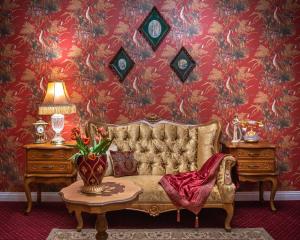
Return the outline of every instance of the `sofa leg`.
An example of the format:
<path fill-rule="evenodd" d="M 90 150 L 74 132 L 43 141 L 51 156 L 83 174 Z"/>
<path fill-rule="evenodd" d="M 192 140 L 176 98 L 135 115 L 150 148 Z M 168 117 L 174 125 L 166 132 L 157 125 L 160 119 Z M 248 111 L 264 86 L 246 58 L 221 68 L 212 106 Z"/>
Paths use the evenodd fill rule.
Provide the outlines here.
<path fill-rule="evenodd" d="M 225 221 L 225 229 L 228 233 L 229 232 L 231 231 L 231 227 L 230 224 L 233 216 L 234 210 L 234 205 L 232 204 L 226 204 L 228 203 L 224 204 L 224 208 L 227 214 Z"/>
<path fill-rule="evenodd" d="M 177 209 L 177 218 L 176 219 L 179 224 L 180 221 L 180 209 Z"/>

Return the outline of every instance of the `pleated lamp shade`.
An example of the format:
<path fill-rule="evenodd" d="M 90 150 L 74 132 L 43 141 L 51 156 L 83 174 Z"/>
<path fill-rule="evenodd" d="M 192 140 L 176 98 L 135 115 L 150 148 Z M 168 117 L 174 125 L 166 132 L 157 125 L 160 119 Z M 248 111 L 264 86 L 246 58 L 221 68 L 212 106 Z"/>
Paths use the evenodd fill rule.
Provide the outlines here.
<path fill-rule="evenodd" d="M 39 110 L 38 111 L 39 115 L 43 115 L 62 114 L 68 114 L 75 113 L 76 111 L 76 107 L 74 104 L 70 103 L 69 96 L 66 89 L 65 83 L 60 81 L 51 81 L 53 82 L 48 82 L 48 84 L 46 94 L 43 103 L 39 106 Z"/>

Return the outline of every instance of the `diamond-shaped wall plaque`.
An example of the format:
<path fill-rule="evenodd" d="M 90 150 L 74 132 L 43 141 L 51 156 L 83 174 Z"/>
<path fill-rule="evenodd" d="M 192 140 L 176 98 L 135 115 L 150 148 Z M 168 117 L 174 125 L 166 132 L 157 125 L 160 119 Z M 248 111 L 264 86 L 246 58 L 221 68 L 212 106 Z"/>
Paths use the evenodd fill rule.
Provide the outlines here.
<path fill-rule="evenodd" d="M 196 63 L 184 47 L 183 46 L 172 61 L 170 65 L 171 67 L 183 83 L 185 81 L 196 65 Z"/>
<path fill-rule="evenodd" d="M 151 11 L 145 19 L 139 28 L 140 33 L 142 34 L 144 38 L 148 41 L 154 51 L 155 51 L 166 36 L 169 31 L 170 31 L 170 27 L 159 12 L 156 7 L 153 7 Z"/>
<path fill-rule="evenodd" d="M 133 67 L 135 63 L 134 62 L 123 48 L 122 46 L 117 53 L 111 61 L 110 64 L 109 64 L 112 69 L 119 77 L 121 82 L 125 79 L 127 75 Z"/>

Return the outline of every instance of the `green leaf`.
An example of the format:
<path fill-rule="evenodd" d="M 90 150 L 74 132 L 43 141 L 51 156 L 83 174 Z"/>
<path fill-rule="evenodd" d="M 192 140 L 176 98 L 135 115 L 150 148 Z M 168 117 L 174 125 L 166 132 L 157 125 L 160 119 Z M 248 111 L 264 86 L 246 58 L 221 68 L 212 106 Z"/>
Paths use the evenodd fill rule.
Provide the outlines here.
<path fill-rule="evenodd" d="M 109 140 L 105 139 L 103 140 L 92 149 L 92 152 L 96 154 L 102 154 L 106 152 L 112 142 L 112 140 Z"/>
<path fill-rule="evenodd" d="M 79 149 L 83 154 L 84 155 L 88 155 L 89 151 L 90 153 L 88 146 L 86 146 L 83 142 L 81 138 L 78 138 L 77 141 L 77 145 Z"/>
<path fill-rule="evenodd" d="M 103 153 L 107 151 L 109 148 L 112 142 L 112 140 L 111 140 L 109 141 L 108 141 L 104 147 L 103 146 L 103 150 L 102 148 Z"/>
<path fill-rule="evenodd" d="M 74 164 L 77 164 L 77 161 L 80 156 L 82 156 L 82 154 L 78 152 L 79 153 L 76 153 L 69 158 L 69 159 L 73 161 Z"/>

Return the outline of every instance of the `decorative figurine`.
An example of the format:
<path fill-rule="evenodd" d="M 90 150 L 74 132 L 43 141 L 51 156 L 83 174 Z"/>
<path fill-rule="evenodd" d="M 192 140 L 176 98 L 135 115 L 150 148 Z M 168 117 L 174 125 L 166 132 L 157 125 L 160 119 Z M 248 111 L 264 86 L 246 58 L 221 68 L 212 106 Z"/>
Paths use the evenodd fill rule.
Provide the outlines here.
<path fill-rule="evenodd" d="M 241 141 L 242 139 L 242 132 L 240 126 L 240 120 L 239 120 L 237 115 L 235 115 L 233 121 L 232 120 L 233 128 L 233 138 L 231 142 L 233 143 L 237 143 Z M 239 134 L 239 138 L 238 136 Z"/>

